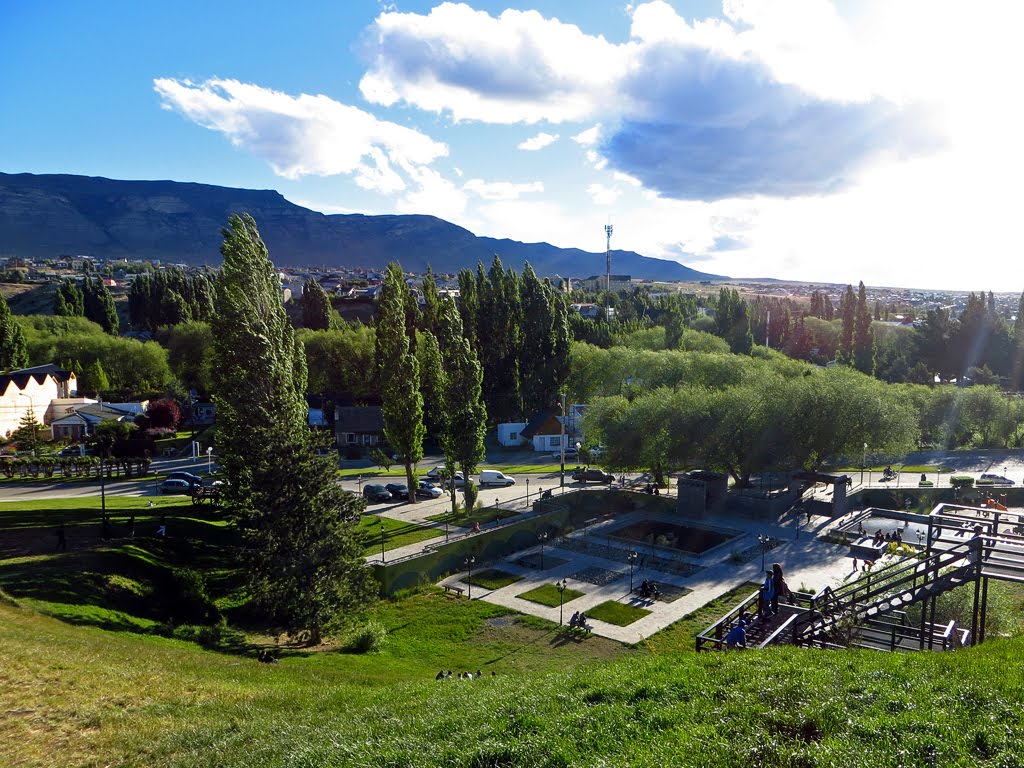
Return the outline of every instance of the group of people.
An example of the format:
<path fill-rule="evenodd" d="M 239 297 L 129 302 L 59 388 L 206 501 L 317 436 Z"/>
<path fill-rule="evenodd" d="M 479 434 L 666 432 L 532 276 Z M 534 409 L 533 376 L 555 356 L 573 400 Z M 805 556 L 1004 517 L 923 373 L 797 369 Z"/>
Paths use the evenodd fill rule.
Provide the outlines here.
<path fill-rule="evenodd" d="M 590 627 L 587 623 L 587 617 L 585 613 L 577 611 L 570 618 L 568 626 L 571 628 L 577 628 L 590 631 Z"/>
<path fill-rule="evenodd" d="M 902 532 L 898 529 L 894 532 L 889 532 L 883 533 L 879 528 L 874 535 L 872 540 L 873 546 L 878 546 L 886 542 L 895 542 L 901 545 L 902 541 Z"/>
<path fill-rule="evenodd" d="M 467 671 L 465 672 L 460 671 L 455 677 L 455 679 L 462 680 L 470 680 L 483 677 L 482 671 L 478 669 L 476 673 Z M 435 677 L 435 680 L 440 680 L 453 679 L 453 672 L 450 670 L 440 670 Z M 495 676 L 495 674 L 492 670 L 491 676 Z"/>
<path fill-rule="evenodd" d="M 791 592 L 785 580 L 782 565 L 774 562 L 770 570 L 766 570 L 765 579 L 759 590 L 759 611 L 762 616 L 772 616 L 777 614 L 779 609 L 779 597 L 791 596 Z"/>
<path fill-rule="evenodd" d="M 656 583 L 652 580 L 644 579 L 640 586 L 640 595 L 645 599 L 654 599 L 660 596 L 660 592 Z"/>

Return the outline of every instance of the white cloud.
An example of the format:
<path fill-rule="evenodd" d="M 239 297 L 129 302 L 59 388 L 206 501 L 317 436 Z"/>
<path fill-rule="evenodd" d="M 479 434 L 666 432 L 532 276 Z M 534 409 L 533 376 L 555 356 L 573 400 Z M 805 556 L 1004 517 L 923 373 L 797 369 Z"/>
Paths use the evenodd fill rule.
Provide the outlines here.
<path fill-rule="evenodd" d="M 558 140 L 559 134 L 550 134 L 545 132 L 541 132 L 523 141 L 517 145 L 518 149 L 529 151 L 535 151 L 546 147 Z"/>
<path fill-rule="evenodd" d="M 544 192 L 544 184 L 539 181 L 524 183 L 500 182 L 486 182 L 481 179 L 470 179 L 463 185 L 463 189 L 469 191 L 486 200 L 515 200 L 525 193 Z"/>
<path fill-rule="evenodd" d="M 591 198 L 594 204 L 607 206 L 615 203 L 623 193 L 618 187 L 608 187 L 600 183 L 593 183 L 588 186 L 587 191 Z"/>
<path fill-rule="evenodd" d="M 727 19 L 689 23 L 663 0 L 654 0 L 632 8 L 630 40 L 617 44 L 538 13 L 507 10 L 496 17 L 463 4 L 445 3 L 425 14 L 381 13 L 371 30 L 370 67 L 360 86 L 367 99 L 386 105 L 402 102 L 459 119 L 496 123 L 600 120 L 615 127 L 606 132 L 595 127 L 576 134 L 573 140 L 602 157 L 587 155 L 591 165 L 625 172 L 663 195 L 680 199 L 721 199 L 736 196 L 829 194 L 853 184 L 864 170 L 886 155 L 911 156 L 934 151 L 940 142 L 921 127 L 927 115 L 913 104 L 898 105 L 880 97 L 876 72 L 862 63 L 868 56 L 828 0 L 726 0 Z"/>
<path fill-rule="evenodd" d="M 360 109 L 340 103 L 322 95 L 291 95 L 234 80 L 213 79 L 198 84 L 185 80 L 161 78 L 154 81 L 155 90 L 164 100 L 163 105 L 179 112 L 197 124 L 224 133 L 233 144 L 267 161 L 278 175 L 292 179 L 308 175 L 326 176 L 340 174 L 354 175 L 357 184 L 366 189 L 387 193 L 403 190 L 407 182 L 394 170 L 394 166 L 424 166 L 447 154 L 447 146 L 418 131 L 380 119 Z"/>
<path fill-rule="evenodd" d="M 584 147 L 593 147 L 599 142 L 601 133 L 601 125 L 598 124 L 575 135 L 572 138 L 576 143 Z"/>

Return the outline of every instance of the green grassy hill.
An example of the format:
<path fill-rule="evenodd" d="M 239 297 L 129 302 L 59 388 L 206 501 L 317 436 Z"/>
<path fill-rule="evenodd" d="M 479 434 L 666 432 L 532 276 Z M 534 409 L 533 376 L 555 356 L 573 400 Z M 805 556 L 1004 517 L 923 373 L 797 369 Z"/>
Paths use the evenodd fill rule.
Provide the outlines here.
<path fill-rule="evenodd" d="M 692 635 L 736 600 L 729 596 L 634 647 L 562 633 L 556 625 L 486 603 L 456 598 L 433 588 L 376 604 L 359 621 L 385 638 L 377 651 L 350 653 L 348 637 L 313 650 L 281 643 L 279 664 L 260 664 L 255 653 L 276 639 L 248 613 L 243 586 L 223 555 L 234 534 L 215 510 L 164 497 L 148 508 L 137 499 L 108 498 L 114 536 L 104 539 L 94 498 L 0 504 L 0 766 L 163 766 L 180 767 L 449 766 L 453 768 L 579 766 L 1014 766 L 1024 763 L 1024 693 L 1018 640 L 995 640 L 980 648 L 947 653 L 894 655 L 783 649 L 694 655 Z M 441 670 L 483 671 L 480 679 L 435 681 Z M 56 522 L 65 520 L 69 551 L 54 552 Z M 230 623 L 199 625 L 211 605 Z M 161 514 L 167 517 L 168 538 L 153 535 Z M 205 582 L 201 590 L 182 573 L 185 564 Z M 135 513 L 136 536 L 128 536 L 127 520 Z M 188 625 L 182 610 L 201 616 Z"/>
<path fill-rule="evenodd" d="M 186 642 L 70 626 L 23 608 L 0 606 L 0 643 L 5 651 L 0 673 L 0 760 L 5 766 L 1018 766 L 1024 754 L 1019 643 L 999 640 L 979 649 L 946 654 L 885 655 L 873 653 L 785 650 L 725 654 L 634 655 L 602 664 L 565 662 L 568 653 L 588 653 L 582 648 L 544 647 L 563 672 L 497 663 L 501 673 L 481 679 L 433 681 L 430 663 L 416 663 L 416 643 L 402 637 L 402 620 L 386 647 L 398 645 L 402 650 L 359 656 L 321 652 L 284 658 L 278 665 L 201 650 Z M 461 627 L 505 661 L 519 651 L 486 618 Z M 486 654 L 449 660 L 455 668 L 475 667 Z M 424 636 L 420 659 L 437 665 L 437 658 Z"/>

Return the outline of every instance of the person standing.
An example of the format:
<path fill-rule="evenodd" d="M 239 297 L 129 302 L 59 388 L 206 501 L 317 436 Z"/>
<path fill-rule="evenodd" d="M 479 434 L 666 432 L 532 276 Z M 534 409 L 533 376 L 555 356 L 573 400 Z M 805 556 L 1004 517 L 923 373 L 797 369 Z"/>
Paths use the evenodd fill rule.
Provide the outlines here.
<path fill-rule="evenodd" d="M 772 576 L 772 586 L 773 592 L 771 600 L 771 606 L 773 614 L 778 612 L 778 603 L 780 596 L 784 596 L 789 597 L 791 593 L 785 580 L 781 564 L 777 563 L 773 563 L 771 572 Z"/>
<path fill-rule="evenodd" d="M 66 551 L 67 547 L 65 528 L 65 524 L 63 519 L 61 519 L 56 532 L 57 538 L 57 545 L 56 547 L 57 551 Z"/>
<path fill-rule="evenodd" d="M 760 608 L 762 616 L 771 616 L 773 611 L 772 606 L 774 599 L 774 579 L 772 570 L 765 571 L 765 578 L 763 583 L 760 588 Z"/>

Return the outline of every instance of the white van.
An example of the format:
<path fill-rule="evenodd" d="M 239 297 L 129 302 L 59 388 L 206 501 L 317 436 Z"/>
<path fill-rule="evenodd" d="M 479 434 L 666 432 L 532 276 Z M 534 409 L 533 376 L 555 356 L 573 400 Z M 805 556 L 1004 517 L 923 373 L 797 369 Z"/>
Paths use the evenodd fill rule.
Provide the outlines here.
<path fill-rule="evenodd" d="M 505 475 L 501 472 L 496 470 L 483 470 L 480 472 L 479 483 L 481 487 L 488 486 L 501 486 L 506 487 L 515 484 L 516 480 L 512 477 Z"/>

